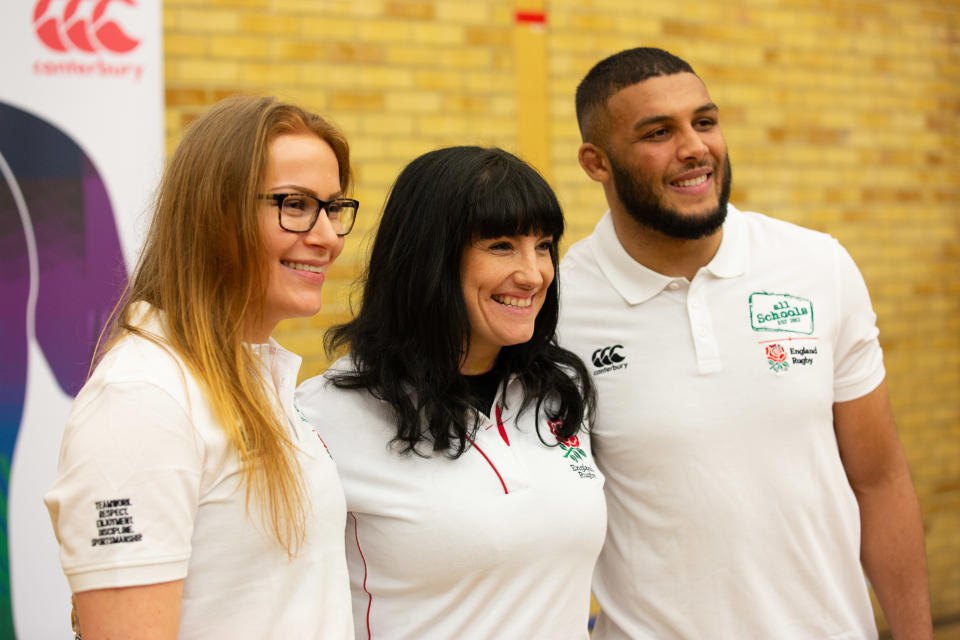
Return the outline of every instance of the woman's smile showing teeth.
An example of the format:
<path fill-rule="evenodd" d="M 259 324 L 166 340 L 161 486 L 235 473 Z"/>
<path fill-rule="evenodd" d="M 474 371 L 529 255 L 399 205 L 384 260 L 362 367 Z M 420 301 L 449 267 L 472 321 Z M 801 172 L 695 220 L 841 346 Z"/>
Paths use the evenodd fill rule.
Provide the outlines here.
<path fill-rule="evenodd" d="M 289 268 L 306 271 L 319 274 L 324 274 L 324 267 L 305 263 L 296 262 L 281 260 L 281 264 Z"/>
<path fill-rule="evenodd" d="M 519 308 L 527 308 L 531 306 L 533 301 L 533 297 L 523 297 L 521 298 L 504 295 L 494 295 L 490 297 L 495 301 L 503 305 Z"/>

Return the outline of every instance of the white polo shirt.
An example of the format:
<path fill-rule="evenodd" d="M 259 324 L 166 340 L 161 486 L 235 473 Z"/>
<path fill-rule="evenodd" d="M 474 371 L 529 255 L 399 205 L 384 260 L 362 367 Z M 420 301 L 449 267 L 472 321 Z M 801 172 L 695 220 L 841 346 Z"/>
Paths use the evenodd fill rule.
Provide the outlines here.
<path fill-rule="evenodd" d="M 230 447 L 220 425 L 215 421 L 200 386 L 180 360 L 146 338 L 128 334 L 109 351 L 75 399 L 64 434 L 56 481 L 44 498 L 61 548 L 61 562 L 73 592 L 184 580 L 179 638 L 307 638 L 324 639 L 353 637 L 343 539 L 345 504 L 334 463 L 317 435 L 291 411 L 300 358 L 272 342 L 256 346 L 262 358 L 266 384 L 274 388 L 287 414 L 307 492 L 307 528 L 304 546 L 293 559 L 265 527 L 253 500 L 248 516 L 239 458 Z M 151 316 L 141 326 L 157 336 L 163 332 L 146 304 L 141 308 Z"/>
<path fill-rule="evenodd" d="M 316 376 L 297 389 L 297 407 L 318 430 L 336 458 L 347 500 L 348 514 L 346 537 L 357 638 L 410 639 L 587 639 L 591 574 L 604 537 L 606 518 L 602 476 L 593 463 L 589 439 L 585 432 L 559 446 L 543 416 L 536 417 L 532 405 L 518 418 L 522 385 L 514 379 L 508 386 L 505 403 L 498 393 L 495 403 L 502 415 L 484 420 L 473 443 L 457 460 L 422 449 L 426 456 L 399 454 L 387 444 L 395 436 L 395 418 L 388 406 L 365 391 L 340 390 Z M 343 358 L 333 368 L 349 366 Z"/>
<path fill-rule="evenodd" d="M 863 639 L 877 636 L 865 581 L 859 563 L 860 528 L 858 506 L 843 469 L 833 429 L 832 404 L 867 395 L 885 377 L 875 321 L 864 282 L 848 254 L 832 237 L 730 206 L 718 254 L 689 281 L 657 274 L 632 260 L 617 240 L 609 211 L 590 236 L 572 246 L 561 264 L 561 342 L 589 363 L 599 394 L 599 413 L 592 437 L 598 463 L 605 476 L 610 517 L 607 538 L 595 574 L 594 593 L 603 609 L 593 638 L 691 638 Z"/>

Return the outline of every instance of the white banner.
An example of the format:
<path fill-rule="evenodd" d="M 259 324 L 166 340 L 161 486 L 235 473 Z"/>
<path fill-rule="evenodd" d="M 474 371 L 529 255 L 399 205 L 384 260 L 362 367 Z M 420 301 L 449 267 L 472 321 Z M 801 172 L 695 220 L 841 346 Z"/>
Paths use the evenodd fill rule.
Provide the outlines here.
<path fill-rule="evenodd" d="M 57 546 L 42 498 L 54 476 L 63 427 L 73 396 L 85 379 L 94 342 L 126 279 L 126 268 L 132 265 L 149 217 L 149 204 L 163 160 L 163 91 L 161 10 L 159 0 L 13 0 L 0 4 L 0 211 L 0 391 L 0 484 L 3 490 L 4 546 L 0 551 L 0 637 L 39 638 L 69 637 L 69 589 L 59 566 Z"/>

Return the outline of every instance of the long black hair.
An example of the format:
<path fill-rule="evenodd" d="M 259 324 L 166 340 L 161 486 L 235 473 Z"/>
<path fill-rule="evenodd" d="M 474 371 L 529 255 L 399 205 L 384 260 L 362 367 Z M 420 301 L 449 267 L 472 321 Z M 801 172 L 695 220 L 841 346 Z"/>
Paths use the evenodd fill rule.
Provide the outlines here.
<path fill-rule="evenodd" d="M 521 159 L 501 149 L 460 146 L 430 151 L 411 162 L 396 179 L 384 209 L 363 282 L 363 298 L 353 321 L 331 328 L 325 339 L 328 353 L 348 348 L 353 358 L 353 371 L 331 370 L 330 379 L 339 388 L 363 389 L 392 406 L 396 417 L 396 438 L 403 451 L 416 451 L 422 442 L 455 458 L 464 452 L 467 440 L 478 428 L 479 416 L 470 403 L 470 389 L 459 368 L 471 332 L 460 281 L 460 265 L 465 246 L 477 239 L 530 234 L 550 235 L 554 240 L 550 256 L 556 273 L 558 261 L 557 244 L 564 230 L 564 219 L 556 196 L 542 177 Z M 584 428 L 595 410 L 595 390 L 587 370 L 577 356 L 557 345 L 555 334 L 559 309 L 557 276 L 548 289 L 530 341 L 501 348 L 496 366 L 503 386 L 511 375 L 523 384 L 522 412 L 535 399 L 537 415 L 543 409 L 550 420 L 563 420 L 557 437 L 562 440 Z"/>

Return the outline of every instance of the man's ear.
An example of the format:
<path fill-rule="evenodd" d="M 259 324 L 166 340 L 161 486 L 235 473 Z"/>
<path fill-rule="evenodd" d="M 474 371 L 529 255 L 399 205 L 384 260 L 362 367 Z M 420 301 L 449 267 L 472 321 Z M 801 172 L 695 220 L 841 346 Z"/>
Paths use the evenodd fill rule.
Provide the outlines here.
<path fill-rule="evenodd" d="M 578 151 L 578 159 L 581 166 L 585 172 L 592 180 L 603 183 L 609 182 L 611 178 L 611 172 L 608 159 L 604 151 L 591 142 L 584 142 L 580 147 Z"/>

